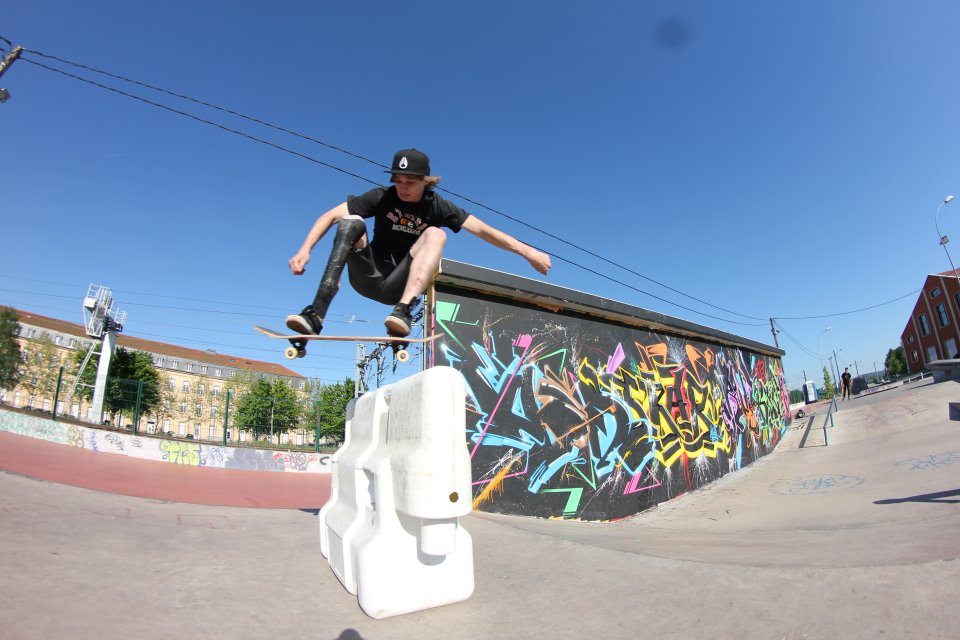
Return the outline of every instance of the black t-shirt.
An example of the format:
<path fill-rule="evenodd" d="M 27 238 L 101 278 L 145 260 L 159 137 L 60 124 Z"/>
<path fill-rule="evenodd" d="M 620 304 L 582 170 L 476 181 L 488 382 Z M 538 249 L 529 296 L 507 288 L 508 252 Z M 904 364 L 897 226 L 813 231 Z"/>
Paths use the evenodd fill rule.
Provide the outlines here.
<path fill-rule="evenodd" d="M 470 214 L 440 196 L 430 189 L 426 189 L 421 200 L 415 203 L 405 202 L 398 197 L 395 186 L 375 188 L 359 196 L 348 196 L 347 203 L 349 213 L 364 218 L 374 217 L 374 230 L 371 248 L 380 257 L 391 257 L 397 263 L 403 258 L 425 229 L 429 227 L 447 227 L 457 233 Z"/>
<path fill-rule="evenodd" d="M 852 377 L 850 373 L 848 372 L 844 372 L 841 377 L 842 379 L 843 384 L 848 386 L 850 383 Z"/>

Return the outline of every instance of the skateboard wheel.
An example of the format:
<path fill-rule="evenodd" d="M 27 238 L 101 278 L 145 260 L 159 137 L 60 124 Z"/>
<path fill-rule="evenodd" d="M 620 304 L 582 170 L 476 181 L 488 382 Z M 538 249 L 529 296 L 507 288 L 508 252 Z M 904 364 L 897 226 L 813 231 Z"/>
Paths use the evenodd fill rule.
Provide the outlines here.
<path fill-rule="evenodd" d="M 284 349 L 284 354 L 287 359 L 294 359 L 298 357 L 299 351 L 295 347 L 291 346 Z"/>
<path fill-rule="evenodd" d="M 399 349 L 396 354 L 396 357 L 399 362 L 404 363 L 408 361 L 411 355 L 404 349 Z"/>
<path fill-rule="evenodd" d="M 298 358 L 302 358 L 306 356 L 306 350 L 304 349 L 300 349 L 299 351 L 298 349 L 297 356 Z"/>

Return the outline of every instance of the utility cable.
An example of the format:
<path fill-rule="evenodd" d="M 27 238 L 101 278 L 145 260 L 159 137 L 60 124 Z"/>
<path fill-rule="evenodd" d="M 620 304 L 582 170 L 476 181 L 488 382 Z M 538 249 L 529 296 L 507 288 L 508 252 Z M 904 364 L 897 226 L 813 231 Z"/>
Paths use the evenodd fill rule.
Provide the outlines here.
<path fill-rule="evenodd" d="M 382 186 L 376 182 L 358 174 L 322 161 L 307 155 L 252 135 L 168 106 L 97 82 L 30 59 L 21 57 L 24 62 L 44 68 L 48 70 L 77 80 L 171 112 L 240 136 L 326 167 L 377 186 Z"/>
<path fill-rule="evenodd" d="M 254 122 L 365 161 L 380 168 L 389 168 L 388 166 L 361 155 L 323 141 L 236 111 L 149 84 L 34 50 L 24 49 L 26 52 L 160 92 Z M 706 306 L 740 317 L 761 321 L 765 319 L 740 313 L 711 303 L 679 290 L 542 229 L 469 197 L 438 186 L 436 190 L 461 199 L 537 232 L 613 266 Z M 378 186 L 378 183 L 367 178 L 251 135 L 173 108 L 26 58 L 21 58 L 32 64 L 172 112 L 276 148 L 328 167 Z M 675 306 L 721 321 L 737 324 L 750 324 L 737 322 L 695 311 L 677 303 Z M 591 271 L 595 274 L 619 283 L 605 274 Z M 647 294 L 669 304 L 676 304 L 659 297 Z M 564 260 L 572 265 L 579 266 L 576 262 Z"/>
<path fill-rule="evenodd" d="M 813 352 L 801 343 L 785 329 L 781 323 L 775 321 L 775 324 L 784 335 L 785 335 L 804 352 L 808 355 L 814 358 L 820 358 L 821 355 Z"/>
<path fill-rule="evenodd" d="M 774 317 L 773 320 L 800 320 L 819 319 L 835 317 L 853 314 L 869 310 L 892 303 L 917 294 L 922 290 L 918 289 L 888 301 L 865 307 L 836 313 L 829 314 L 795 317 Z"/>
<path fill-rule="evenodd" d="M 346 149 L 242 113 L 153 85 L 45 53 L 25 48 L 25 52 L 157 91 L 241 118 L 323 146 L 382 168 L 388 166 Z M 119 94 L 223 130 L 291 154 L 377 186 L 382 186 L 373 180 L 269 141 L 203 118 L 50 66 L 21 56 L 26 62 L 100 88 Z M 542 229 L 469 197 L 438 186 L 437 190 L 489 211 L 585 253 L 590 256 L 701 304 L 735 316 L 760 321 L 765 319 L 737 312 L 706 301 L 679 290 Z M 748 326 L 763 326 L 758 324 L 733 321 L 696 310 L 665 299 L 622 282 L 606 274 L 596 271 L 552 253 L 547 252 L 552 257 L 665 303 L 719 321 Z M 774 317 L 774 319 L 803 320 L 835 317 L 865 311 L 885 305 L 915 294 L 918 290 L 892 300 L 859 309 L 831 314 L 797 317 Z M 12 47 L 14 43 L 0 35 L 0 39 Z"/>

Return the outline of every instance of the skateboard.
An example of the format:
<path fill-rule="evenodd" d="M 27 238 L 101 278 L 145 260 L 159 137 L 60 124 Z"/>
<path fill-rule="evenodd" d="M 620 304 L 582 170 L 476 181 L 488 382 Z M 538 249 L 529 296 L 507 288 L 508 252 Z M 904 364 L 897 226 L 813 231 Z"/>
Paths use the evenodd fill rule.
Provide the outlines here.
<path fill-rule="evenodd" d="M 306 354 L 306 343 L 312 340 L 354 342 L 371 342 L 391 346 L 398 362 L 408 362 L 410 355 L 406 348 L 410 344 L 422 344 L 431 342 L 445 334 L 441 333 L 421 338 L 386 336 L 346 336 L 286 334 L 256 325 L 255 330 L 271 338 L 288 340 L 291 346 L 284 349 L 284 354 L 287 359 L 303 358 Z"/>

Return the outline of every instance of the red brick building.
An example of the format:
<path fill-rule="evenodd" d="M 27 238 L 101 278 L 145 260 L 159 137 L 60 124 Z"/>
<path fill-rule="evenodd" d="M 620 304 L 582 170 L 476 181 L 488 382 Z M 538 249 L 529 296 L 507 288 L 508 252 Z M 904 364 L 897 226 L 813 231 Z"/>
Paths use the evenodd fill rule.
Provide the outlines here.
<path fill-rule="evenodd" d="M 916 373 L 925 369 L 929 363 L 935 360 L 952 358 L 960 352 L 960 281 L 951 270 L 942 273 L 928 275 L 913 311 L 901 336 L 901 343 L 904 349 L 909 373 Z"/>

